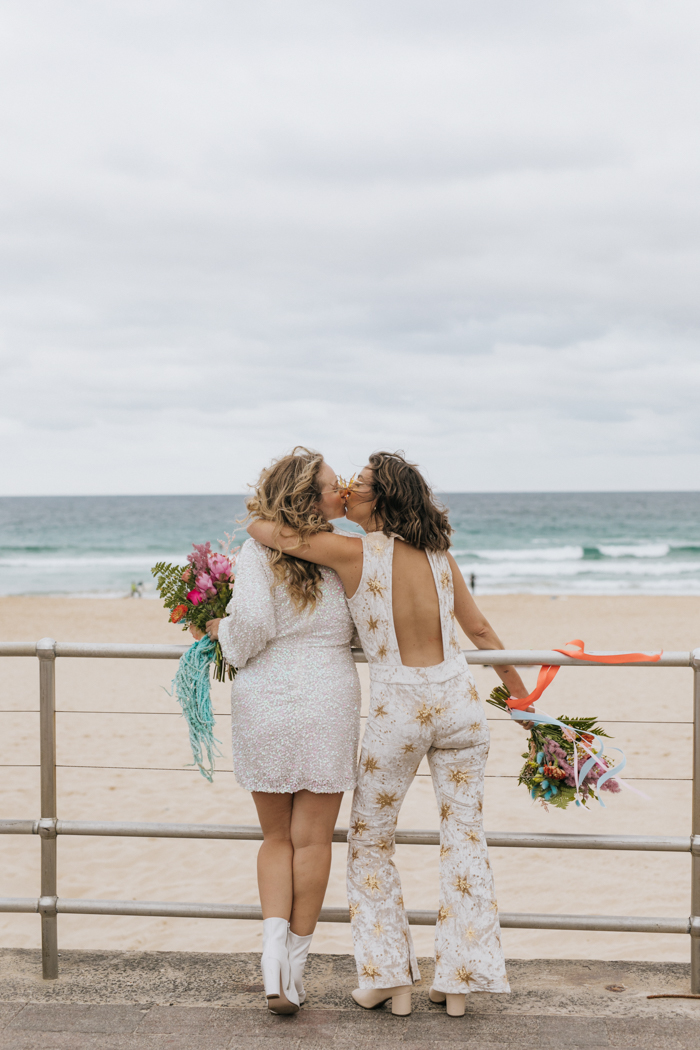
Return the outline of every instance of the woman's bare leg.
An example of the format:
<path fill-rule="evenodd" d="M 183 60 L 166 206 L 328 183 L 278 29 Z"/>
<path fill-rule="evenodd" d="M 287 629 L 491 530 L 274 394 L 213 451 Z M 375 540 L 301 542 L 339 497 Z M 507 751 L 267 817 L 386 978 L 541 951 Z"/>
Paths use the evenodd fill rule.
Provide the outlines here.
<path fill-rule="evenodd" d="M 263 834 L 263 842 L 257 856 L 257 872 L 259 892 L 263 915 L 263 919 L 279 917 L 289 920 L 292 912 L 293 894 L 293 847 L 291 837 L 293 798 L 291 794 L 252 792 Z"/>
<path fill-rule="evenodd" d="M 305 790 L 295 793 L 291 815 L 291 844 L 293 848 L 293 906 L 291 912 L 291 931 L 300 936 L 307 936 L 313 933 L 324 898 L 330 873 L 332 836 L 342 799 L 342 793 L 326 794 L 316 794 Z"/>

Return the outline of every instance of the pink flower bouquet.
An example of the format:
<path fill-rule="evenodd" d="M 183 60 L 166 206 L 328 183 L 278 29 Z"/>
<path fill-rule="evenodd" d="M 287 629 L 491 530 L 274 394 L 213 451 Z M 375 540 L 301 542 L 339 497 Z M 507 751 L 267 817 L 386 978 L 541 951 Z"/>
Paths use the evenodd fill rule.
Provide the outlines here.
<path fill-rule="evenodd" d="M 212 551 L 209 542 L 201 545 L 193 544 L 193 552 L 188 557 L 187 567 L 161 562 L 157 563 L 151 571 L 156 579 L 156 586 L 166 608 L 171 609 L 170 620 L 174 623 L 181 623 L 184 631 L 192 625 L 205 632 L 207 621 L 225 616 L 227 607 L 232 595 L 234 558 Z M 217 640 L 214 658 L 214 678 L 222 682 L 226 676 L 232 680 L 236 670 L 225 662 L 220 645 Z"/>

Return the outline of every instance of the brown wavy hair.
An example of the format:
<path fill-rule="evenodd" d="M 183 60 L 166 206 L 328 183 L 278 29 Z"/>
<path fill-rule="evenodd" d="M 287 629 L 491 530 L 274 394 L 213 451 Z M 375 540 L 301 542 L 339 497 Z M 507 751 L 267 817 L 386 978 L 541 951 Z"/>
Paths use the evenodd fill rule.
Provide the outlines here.
<path fill-rule="evenodd" d="M 299 534 L 299 547 L 312 535 L 319 532 L 333 532 L 333 527 L 318 511 L 316 506 L 322 495 L 318 476 L 324 461 L 322 454 L 302 446 L 296 446 L 288 455 L 282 456 L 262 471 L 254 487 L 253 495 L 245 501 L 249 517 L 274 522 L 279 528 L 286 527 Z M 322 576 L 319 566 L 273 549 L 268 549 L 269 560 L 277 585 L 285 584 L 295 608 L 300 612 L 307 608 L 314 609 L 318 600 L 322 597 Z"/>
<path fill-rule="evenodd" d="M 373 471 L 373 492 L 376 499 L 374 514 L 382 523 L 382 531 L 387 535 L 395 533 L 412 546 L 432 551 L 447 551 L 450 546 L 450 537 L 453 531 L 445 509 L 436 500 L 431 489 L 415 464 L 408 462 L 402 451 L 392 452 L 379 451 L 369 456 L 369 465 Z"/>

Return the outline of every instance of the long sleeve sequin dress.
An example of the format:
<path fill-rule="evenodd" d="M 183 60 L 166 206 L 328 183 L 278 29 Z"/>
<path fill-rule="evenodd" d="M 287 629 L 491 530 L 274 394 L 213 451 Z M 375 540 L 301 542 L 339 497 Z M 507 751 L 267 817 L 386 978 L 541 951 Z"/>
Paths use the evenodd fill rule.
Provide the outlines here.
<path fill-rule="evenodd" d="M 225 658 L 239 669 L 232 686 L 232 730 L 234 773 L 239 784 L 247 791 L 285 793 L 307 790 L 317 793 L 334 793 L 355 788 L 360 720 L 360 685 L 350 646 L 355 631 L 341 581 L 334 571 L 322 566 L 322 596 L 314 610 L 296 611 L 284 584 L 277 585 L 269 563 L 267 549 L 250 538 L 243 546 L 236 562 L 236 580 L 226 616 L 219 625 L 219 637 Z"/>

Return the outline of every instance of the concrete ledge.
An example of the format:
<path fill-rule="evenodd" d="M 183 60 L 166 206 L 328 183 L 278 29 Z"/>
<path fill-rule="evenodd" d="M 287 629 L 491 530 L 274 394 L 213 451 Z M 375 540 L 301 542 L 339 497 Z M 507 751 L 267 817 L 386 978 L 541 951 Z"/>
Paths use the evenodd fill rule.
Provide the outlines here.
<path fill-rule="evenodd" d="M 375 1050 L 406 1044 L 414 1050 L 453 1050 L 457 1045 L 496 1050 L 513 1050 L 513 1046 L 557 1047 L 607 1046 L 632 1050 L 698 1050 L 700 1026 L 700 999 L 646 999 L 650 993 L 688 993 L 689 965 L 600 961 L 512 960 L 509 965 L 512 995 L 475 993 L 469 997 L 466 1018 L 447 1018 L 444 1008 L 430 1003 L 427 995 L 433 970 L 432 959 L 420 959 L 423 983 L 415 989 L 412 1016 L 395 1019 L 388 1010 L 362 1011 L 349 996 L 356 983 L 354 961 L 351 956 L 311 955 L 307 975 L 308 1001 L 294 1018 L 274 1017 L 265 1008 L 257 954 L 226 955 L 201 953 L 61 951 L 61 978 L 47 982 L 41 980 L 39 951 L 0 949 L 0 1049 L 25 1050 L 162 1050 L 228 1050 L 269 1046 L 272 1037 L 277 1047 L 353 1050 L 370 1043 Z"/>

